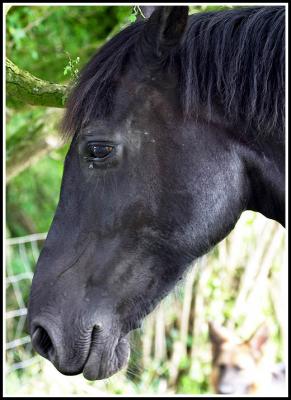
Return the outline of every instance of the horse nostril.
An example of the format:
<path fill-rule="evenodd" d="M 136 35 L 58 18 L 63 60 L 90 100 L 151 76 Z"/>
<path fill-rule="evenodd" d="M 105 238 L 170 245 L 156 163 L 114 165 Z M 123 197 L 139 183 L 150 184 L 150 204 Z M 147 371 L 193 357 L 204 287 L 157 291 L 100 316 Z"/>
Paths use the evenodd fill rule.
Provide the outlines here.
<path fill-rule="evenodd" d="M 54 353 L 54 347 L 51 339 L 49 335 L 45 329 L 40 326 L 38 326 L 32 336 L 32 343 L 36 351 L 42 356 L 50 360 L 52 360 Z"/>

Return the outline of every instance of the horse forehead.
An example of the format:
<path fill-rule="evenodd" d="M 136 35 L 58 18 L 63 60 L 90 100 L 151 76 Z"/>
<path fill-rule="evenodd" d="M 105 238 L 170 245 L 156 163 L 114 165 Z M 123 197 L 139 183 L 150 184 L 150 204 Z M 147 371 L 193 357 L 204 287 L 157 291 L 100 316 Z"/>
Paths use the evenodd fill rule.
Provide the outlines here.
<path fill-rule="evenodd" d="M 143 112 L 150 111 L 155 107 L 164 107 L 168 103 L 168 99 L 166 95 L 162 91 L 162 90 L 155 87 L 151 85 L 146 82 L 139 83 L 134 83 L 130 86 L 126 88 L 125 93 L 129 95 L 128 101 L 131 103 L 130 109 L 135 111 L 137 114 L 141 109 Z"/>
<path fill-rule="evenodd" d="M 177 96 L 176 91 L 176 84 L 172 84 L 174 80 L 165 75 L 161 80 L 158 75 L 153 73 L 148 73 L 141 71 L 134 70 L 130 70 L 125 73 L 119 84 L 116 94 L 116 103 L 119 105 L 124 105 L 124 102 L 132 104 L 131 105 L 130 109 L 149 111 L 154 107 L 161 107 L 162 112 L 163 107 L 171 105 Z"/>

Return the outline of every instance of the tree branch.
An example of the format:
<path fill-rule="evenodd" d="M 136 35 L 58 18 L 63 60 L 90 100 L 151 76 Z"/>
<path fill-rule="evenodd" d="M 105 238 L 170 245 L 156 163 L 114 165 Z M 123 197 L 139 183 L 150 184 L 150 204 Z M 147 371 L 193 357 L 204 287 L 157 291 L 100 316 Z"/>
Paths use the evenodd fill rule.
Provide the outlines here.
<path fill-rule="evenodd" d="M 68 87 L 65 85 L 57 84 L 42 80 L 23 70 L 18 67 L 10 60 L 6 58 L 6 85 L 7 95 L 26 104 L 50 107 L 56 107 L 63 108 L 67 97 Z"/>
<path fill-rule="evenodd" d="M 38 120 L 37 124 L 29 127 L 25 126 L 20 129 L 8 139 L 6 147 L 6 183 L 8 183 L 11 179 L 36 162 L 42 157 L 51 151 L 62 146 L 64 144 L 58 133 L 58 126 L 61 115 L 61 110 L 55 109 L 50 109 Z"/>

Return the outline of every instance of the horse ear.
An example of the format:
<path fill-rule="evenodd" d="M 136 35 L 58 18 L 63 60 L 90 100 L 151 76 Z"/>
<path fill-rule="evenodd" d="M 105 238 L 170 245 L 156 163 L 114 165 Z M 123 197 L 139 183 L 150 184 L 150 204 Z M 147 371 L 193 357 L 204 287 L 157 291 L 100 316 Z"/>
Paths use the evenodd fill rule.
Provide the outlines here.
<path fill-rule="evenodd" d="M 156 7 L 156 10 L 152 14 L 146 23 L 145 30 L 145 36 L 147 43 L 154 46 L 154 51 L 157 56 L 161 56 L 168 53 L 173 48 L 178 45 L 181 40 L 186 27 L 188 16 L 188 6 L 163 6 L 161 7 Z"/>

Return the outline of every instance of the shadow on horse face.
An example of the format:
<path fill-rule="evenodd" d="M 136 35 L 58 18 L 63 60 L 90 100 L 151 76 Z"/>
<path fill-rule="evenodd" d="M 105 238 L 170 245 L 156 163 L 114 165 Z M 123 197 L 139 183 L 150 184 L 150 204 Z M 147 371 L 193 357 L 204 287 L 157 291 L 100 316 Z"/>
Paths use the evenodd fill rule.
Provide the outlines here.
<path fill-rule="evenodd" d="M 90 119 L 75 134 L 66 158 L 59 204 L 38 263 L 32 286 L 29 308 L 29 322 L 33 345 L 40 354 L 52 361 L 60 372 L 70 375 L 81 373 L 90 380 L 107 378 L 125 365 L 129 356 L 128 333 L 139 326 L 142 320 L 174 286 L 192 262 L 225 237 L 234 226 L 242 211 L 247 208 L 250 187 L 241 154 L 246 148 L 229 133 L 227 126 L 200 119 L 184 119 L 179 100 L 179 82 L 176 67 L 165 69 L 161 66 L 136 63 L 131 59 L 122 73 L 114 94 L 114 106 L 109 115 Z M 155 12 L 153 18 L 163 17 L 163 24 L 154 24 L 157 36 L 163 29 L 160 45 L 160 52 L 177 45 L 185 27 L 187 7 L 164 7 Z M 174 17 L 176 12 L 181 31 L 175 29 L 176 41 L 169 37 L 174 33 L 165 29 L 168 20 Z"/>

